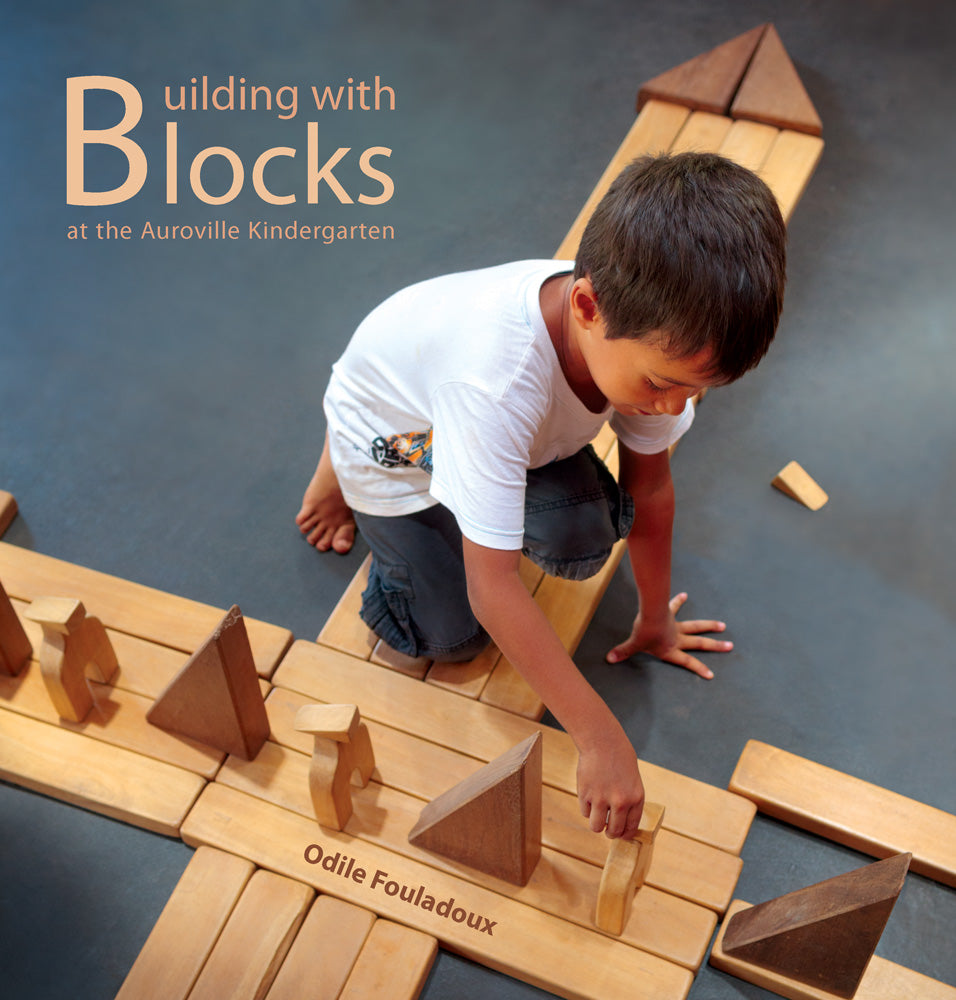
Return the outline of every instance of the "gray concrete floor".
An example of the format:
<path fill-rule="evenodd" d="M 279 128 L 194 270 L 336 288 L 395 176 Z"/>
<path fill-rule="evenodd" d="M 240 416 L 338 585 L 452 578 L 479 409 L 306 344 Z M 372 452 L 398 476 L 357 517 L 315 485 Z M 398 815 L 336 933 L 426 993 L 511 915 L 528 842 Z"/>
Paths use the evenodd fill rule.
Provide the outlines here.
<path fill-rule="evenodd" d="M 905 3 L 597 0 L 587 5 L 526 0 L 459 7 L 433 2 L 118 3 L 6 2 L 0 48 L 3 207 L 0 342 L 0 486 L 15 494 L 22 512 L 5 537 L 15 544 L 289 627 L 298 637 L 314 637 L 363 555 L 318 557 L 291 523 L 323 434 L 320 398 L 328 370 L 360 317 L 389 292 L 425 275 L 552 253 L 633 119 L 633 97 L 640 82 L 765 20 L 774 21 L 825 124 L 825 156 L 791 224 L 789 291 L 778 342 L 756 374 L 709 396 L 674 461 L 679 498 L 674 583 L 690 592 L 692 613 L 726 618 L 736 651 L 710 659 L 718 677 L 710 684 L 646 658 L 609 668 L 602 655 L 629 627 L 634 593 L 623 572 L 613 581 L 576 660 L 615 707 L 643 758 L 724 786 L 747 738 L 756 737 L 956 813 L 956 657 L 953 653 L 956 461 L 953 192 L 956 18 L 952 4 L 919 0 Z M 191 854 L 184 845 L 0 784 L 0 963 L 5 997 L 112 997 Z M 145 99 L 139 138 L 150 170 L 142 193 L 112 208 L 71 208 L 64 200 L 65 78 L 92 73 L 130 80 Z M 394 225 L 393 243 L 69 241 L 67 227 L 84 223 L 240 224 L 253 220 Z M 866 863 L 866 857 L 760 817 L 747 842 L 738 894 L 755 902 Z M 956 984 L 956 891 L 911 875 L 877 952 L 944 981 Z M 390 146 L 395 195 L 385 206 L 306 204 L 306 121 L 318 119 L 322 160 L 339 147 Z M 202 205 L 189 191 L 185 163 L 210 144 L 237 149 L 248 168 L 262 149 L 282 145 L 300 149 L 269 175 L 275 189 L 297 193 L 295 206 L 267 206 L 248 190 L 227 206 Z M 298 85 L 303 101 L 294 120 L 263 112 L 166 113 L 162 91 L 203 75 L 221 83 L 231 74 L 268 86 Z M 426 998 L 533 997 L 542 992 L 442 952 L 423 994 Z M 396 111 L 307 113 L 308 87 L 378 77 L 396 91 Z M 830 492 L 830 504 L 814 515 L 770 488 L 770 478 L 794 457 Z M 691 990 L 691 1000 L 766 996 L 705 966 Z M 164 121 L 179 121 L 180 202 L 165 204 Z M 122 180 L 121 162 L 91 152 L 87 170 L 109 187 Z M 377 189 L 343 169 L 355 191 Z"/>

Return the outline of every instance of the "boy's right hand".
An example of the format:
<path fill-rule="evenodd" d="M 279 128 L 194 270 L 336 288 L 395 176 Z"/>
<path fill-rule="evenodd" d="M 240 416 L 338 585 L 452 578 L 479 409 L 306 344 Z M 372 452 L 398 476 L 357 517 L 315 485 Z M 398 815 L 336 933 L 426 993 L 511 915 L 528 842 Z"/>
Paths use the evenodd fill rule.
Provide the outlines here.
<path fill-rule="evenodd" d="M 577 776 L 578 797 L 583 816 L 589 819 L 590 829 L 599 834 L 603 829 L 609 838 L 631 839 L 637 834 L 644 804 L 644 790 L 635 750 L 621 729 L 609 734 L 597 745 L 580 749 Z"/>

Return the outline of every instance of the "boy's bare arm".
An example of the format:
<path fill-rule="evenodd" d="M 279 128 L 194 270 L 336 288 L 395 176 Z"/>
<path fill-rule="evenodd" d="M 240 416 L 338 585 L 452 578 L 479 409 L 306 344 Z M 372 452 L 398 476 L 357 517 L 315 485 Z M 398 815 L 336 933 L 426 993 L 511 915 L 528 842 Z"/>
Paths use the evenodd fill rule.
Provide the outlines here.
<path fill-rule="evenodd" d="M 634 621 L 630 637 L 608 653 L 608 661 L 618 662 L 639 651 L 649 652 L 661 659 L 686 668 L 708 679 L 713 677 L 712 670 L 687 650 L 729 651 L 732 643 L 711 638 L 700 633 L 723 631 L 726 626 L 722 622 L 710 620 L 676 621 L 676 613 L 687 598 L 687 594 L 670 595 L 672 529 L 675 503 L 668 453 L 664 451 L 653 455 L 637 454 L 619 442 L 620 474 L 621 485 L 634 499 L 635 511 L 634 526 L 627 540 L 629 556 L 639 596 L 639 612 Z"/>
<path fill-rule="evenodd" d="M 571 660 L 540 607 L 536 604 L 518 575 L 519 552 L 488 549 L 465 538 L 462 542 L 472 610 L 504 654 L 536 692 L 574 741 L 579 753 L 577 781 L 579 802 L 595 833 L 605 829 L 609 837 L 633 838 L 637 831 L 643 806 L 644 793 L 635 751 L 615 716 Z"/>

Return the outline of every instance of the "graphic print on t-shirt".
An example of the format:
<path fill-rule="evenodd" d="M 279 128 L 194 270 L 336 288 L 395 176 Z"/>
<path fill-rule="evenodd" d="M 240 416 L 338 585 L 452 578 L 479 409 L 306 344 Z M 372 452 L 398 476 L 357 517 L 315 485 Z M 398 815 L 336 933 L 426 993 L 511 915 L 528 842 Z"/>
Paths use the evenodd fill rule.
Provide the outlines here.
<path fill-rule="evenodd" d="M 380 436 L 372 441 L 371 455 L 375 462 L 386 468 L 401 466 L 417 466 L 430 475 L 432 471 L 432 430 L 430 426 L 426 431 L 402 433 L 385 438 Z"/>

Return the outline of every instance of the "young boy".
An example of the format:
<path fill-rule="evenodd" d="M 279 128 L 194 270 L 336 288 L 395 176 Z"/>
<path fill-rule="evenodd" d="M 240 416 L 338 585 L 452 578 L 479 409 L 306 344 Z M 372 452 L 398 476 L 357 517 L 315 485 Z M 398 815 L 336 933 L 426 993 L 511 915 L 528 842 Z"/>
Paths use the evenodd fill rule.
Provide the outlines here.
<path fill-rule="evenodd" d="M 374 554 L 361 617 L 390 645 L 408 655 L 455 661 L 474 657 L 491 637 L 542 699 L 579 749 L 578 797 L 592 830 L 630 839 L 637 832 L 644 795 L 635 751 L 613 713 L 579 672 L 517 574 L 522 551 L 551 574 L 583 579 L 600 569 L 618 537 L 626 537 L 640 606 L 629 637 L 607 655 L 615 663 L 641 650 L 710 678 L 712 674 L 689 650 L 728 650 L 732 645 L 700 634 L 725 629 L 720 621 L 676 621 L 685 593 L 669 600 L 674 495 L 667 450 L 693 421 L 692 397 L 705 387 L 727 384 L 757 364 L 773 339 L 782 304 L 785 275 L 785 229 L 776 201 L 757 176 L 716 155 L 684 154 L 637 160 L 620 174 L 587 223 L 576 262 L 527 261 L 433 279 L 398 292 L 367 316 L 333 370 L 325 400 L 328 429 L 324 450 L 295 521 L 318 550 L 349 551 L 357 524 Z M 619 438 L 620 486 L 586 446 L 607 419 Z"/>

